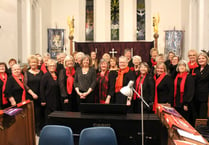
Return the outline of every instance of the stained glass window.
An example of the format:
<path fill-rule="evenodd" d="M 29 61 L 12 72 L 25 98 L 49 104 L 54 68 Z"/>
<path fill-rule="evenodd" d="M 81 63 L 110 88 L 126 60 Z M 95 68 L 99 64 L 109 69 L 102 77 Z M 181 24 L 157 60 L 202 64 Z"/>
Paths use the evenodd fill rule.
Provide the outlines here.
<path fill-rule="evenodd" d="M 94 39 L 94 21 L 93 17 L 94 19 L 94 15 L 93 12 L 94 14 L 93 8 L 94 10 L 94 4 L 93 6 L 94 0 L 86 0 L 86 17 L 85 28 L 86 40 L 91 41 L 95 40 Z"/>
<path fill-rule="evenodd" d="M 111 0 L 111 40 L 119 40 L 119 0 Z"/>
<path fill-rule="evenodd" d="M 145 0 L 137 0 L 137 30 L 136 34 L 137 32 L 136 36 L 137 34 L 137 40 L 145 40 Z"/>

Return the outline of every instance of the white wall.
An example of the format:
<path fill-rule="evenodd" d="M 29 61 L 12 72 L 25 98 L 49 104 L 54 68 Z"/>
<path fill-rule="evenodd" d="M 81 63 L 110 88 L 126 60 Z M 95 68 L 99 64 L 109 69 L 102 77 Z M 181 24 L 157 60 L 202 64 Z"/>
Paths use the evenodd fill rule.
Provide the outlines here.
<path fill-rule="evenodd" d="M 41 25 L 39 37 L 41 37 L 40 41 L 41 45 L 40 45 L 41 47 L 39 52 L 36 53 L 40 53 L 42 55 L 47 52 L 48 43 L 47 32 L 47 28 L 50 28 L 51 26 L 51 14 L 52 16 L 51 11 L 52 8 L 51 3 L 53 1 L 49 0 L 41 0 L 40 3 L 40 17 L 41 15 L 40 21 Z"/>
<path fill-rule="evenodd" d="M 16 59 L 18 58 L 17 39 L 17 1 L 11 0 L 0 0 L 0 23 L 1 27 L 0 32 L 0 45 L 1 43 L 0 52 L 0 61 L 3 61 L 7 63 L 10 58 L 12 57 Z"/>
<path fill-rule="evenodd" d="M 84 41 L 85 39 L 85 1 L 83 0 L 55 0 L 51 1 L 51 22 L 49 27 L 47 28 L 56 28 L 57 25 L 57 28 L 61 28 L 66 30 L 65 33 L 65 45 L 67 49 L 66 53 L 67 52 L 69 55 L 69 38 L 68 40 L 69 32 L 69 28 L 67 23 L 67 19 L 69 15 L 72 20 L 72 16 L 74 16 L 75 22 L 74 41 Z"/>
<path fill-rule="evenodd" d="M 159 26 L 159 30 L 158 47 L 160 53 L 164 53 L 165 43 L 165 30 L 173 30 L 175 26 L 176 31 L 177 30 L 182 30 L 181 19 L 181 12 L 182 14 L 181 8 L 181 4 L 182 0 L 150 0 L 147 2 L 146 3 L 150 9 L 146 9 L 147 12 L 148 10 L 151 14 L 147 18 L 146 22 L 146 26 L 150 28 L 151 25 L 152 27 L 152 17 L 158 14 L 159 14 L 160 18 Z M 151 34 L 150 36 L 150 31 L 149 29 L 147 33 L 149 34 L 147 38 L 149 40 L 153 40 L 153 26 L 151 29 Z"/>
<path fill-rule="evenodd" d="M 2 27 L 0 30 L 0 41 L 1 47 L 0 51 L 1 57 L 1 61 L 7 62 L 9 58 L 13 57 L 17 59 L 19 56 L 21 60 L 26 60 L 26 53 L 35 52 L 43 54 L 47 51 L 47 28 L 61 28 L 66 30 L 65 37 L 65 44 L 67 48 L 67 53 L 69 53 L 69 41 L 68 37 L 69 29 L 67 23 L 68 16 L 75 18 L 75 26 L 74 41 L 85 41 L 85 0 L 36 0 L 38 4 L 33 15 L 38 22 L 34 25 L 27 27 L 28 28 L 36 29 L 34 34 L 29 35 L 32 42 L 29 42 L 33 45 L 30 49 L 24 43 L 24 24 L 18 27 L 17 22 L 21 25 L 22 18 L 17 19 L 17 15 L 21 13 L 18 9 L 19 8 L 18 1 L 10 0 L 0 0 L 0 24 Z M 153 36 L 152 17 L 158 13 L 160 14 L 159 32 L 158 47 L 161 53 L 164 53 L 165 41 L 165 30 L 171 30 L 175 28 L 177 30 L 185 30 L 184 44 L 185 52 L 184 56 L 186 57 L 187 50 L 193 48 L 199 50 L 204 49 L 208 50 L 209 46 L 208 36 L 209 38 L 209 11 L 207 8 L 209 1 L 205 0 L 200 1 L 194 0 L 145 0 L 146 12 L 146 40 L 150 41 L 154 39 Z M 135 41 L 136 18 L 135 14 L 136 10 L 136 0 L 129 1 L 127 0 L 120 0 L 120 41 Z M 94 10 L 95 10 L 94 20 L 95 24 L 95 32 L 94 37 L 95 41 L 110 41 L 110 0 L 99 1 L 99 0 L 94 1 L 95 6 Z M 31 7 L 34 1 L 30 0 L 30 5 Z M 24 2 L 27 0 L 18 0 Z"/>

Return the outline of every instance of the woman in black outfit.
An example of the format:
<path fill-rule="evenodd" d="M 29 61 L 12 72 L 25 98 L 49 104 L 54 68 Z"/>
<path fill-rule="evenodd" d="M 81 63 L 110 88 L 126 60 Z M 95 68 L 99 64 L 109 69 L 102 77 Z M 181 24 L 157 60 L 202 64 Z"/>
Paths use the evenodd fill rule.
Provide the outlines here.
<path fill-rule="evenodd" d="M 74 84 L 75 90 L 77 94 L 77 101 L 79 107 L 80 103 L 95 103 L 95 97 L 93 92 L 95 88 L 96 84 L 96 70 L 94 68 L 90 67 L 90 57 L 87 55 L 85 55 L 81 60 L 81 67 L 76 69 L 76 71 L 74 80 Z"/>
<path fill-rule="evenodd" d="M 51 59 L 50 58 L 47 62 L 48 73 L 47 71 L 43 76 L 41 80 L 40 87 L 40 88 L 41 105 L 44 106 L 45 106 L 45 116 L 46 122 L 47 124 L 47 119 L 49 114 L 54 111 L 59 110 L 60 106 L 59 99 L 60 101 L 60 94 L 58 82 L 57 78 L 57 74 L 55 73 L 56 67 L 56 61 Z"/>
<path fill-rule="evenodd" d="M 36 134 L 40 135 L 39 134 L 41 129 L 41 119 L 44 117 L 41 110 L 40 90 L 40 82 L 43 75 L 43 72 L 38 69 L 38 58 L 34 55 L 33 55 L 29 57 L 28 61 L 30 68 L 30 69 L 25 72 L 24 77 L 24 83 L 26 91 L 26 98 L 32 100 L 34 103 L 35 121 L 35 128 Z"/>
<path fill-rule="evenodd" d="M 128 66 L 128 58 L 124 56 L 120 56 L 119 59 L 119 69 L 115 76 L 110 72 L 110 82 L 115 82 L 113 83 L 109 83 L 111 84 L 110 88 L 112 93 L 110 94 L 112 94 L 111 99 L 115 102 L 113 103 L 120 104 L 125 104 L 129 106 L 133 103 L 131 103 L 131 98 L 128 97 L 120 93 L 120 89 L 124 86 L 127 86 L 130 80 L 135 81 L 135 77 L 134 73 L 130 69 Z M 130 107 L 129 112 L 132 112 L 132 107 Z M 115 92 L 112 92 L 113 91 Z"/>
<path fill-rule="evenodd" d="M 197 118 L 207 118 L 208 111 L 208 107 L 207 102 L 208 102 L 209 84 L 209 72 L 208 57 L 206 53 L 202 52 L 198 55 L 198 63 L 199 65 L 196 77 L 195 92 L 195 103 L 197 115 L 196 119 Z"/>
<path fill-rule="evenodd" d="M 11 69 L 12 70 L 12 74 L 8 79 L 6 85 L 5 93 L 5 97 L 7 97 L 8 98 L 11 105 L 13 106 L 21 102 L 26 100 L 26 91 L 24 85 L 24 77 L 21 73 L 21 68 L 19 64 L 14 64 Z"/>
<path fill-rule="evenodd" d="M 177 74 L 177 73 L 176 69 L 179 61 L 179 57 L 177 56 L 173 56 L 171 64 L 169 67 L 168 73 L 171 77 L 173 80 L 174 80 Z"/>
<path fill-rule="evenodd" d="M 132 57 L 132 59 L 134 66 L 132 71 L 135 73 L 136 78 L 139 76 L 140 72 L 139 70 L 140 64 L 142 61 L 141 57 L 137 55 L 136 55 Z"/>
<path fill-rule="evenodd" d="M 74 65 L 74 61 L 72 56 L 66 56 L 66 58 L 64 60 L 64 68 L 66 69 L 62 69 L 59 74 L 59 84 L 61 96 L 61 107 L 63 111 L 77 111 L 76 102 L 75 91 L 73 86 L 75 71 Z"/>
<path fill-rule="evenodd" d="M 177 71 L 178 73 L 174 81 L 174 101 L 173 105 L 178 112 L 188 121 L 189 121 L 191 124 L 192 120 L 189 120 L 189 116 L 191 112 L 192 108 L 191 107 L 191 102 L 193 98 L 194 94 L 194 81 L 191 75 L 189 75 L 189 69 L 186 61 L 182 60 L 178 63 L 177 67 Z"/>
<path fill-rule="evenodd" d="M 135 86 L 135 90 L 137 91 L 140 96 L 138 96 L 137 96 L 135 92 L 133 97 L 134 103 L 134 112 L 137 113 L 141 113 L 141 102 L 140 97 L 142 94 L 144 99 L 147 102 L 150 107 L 148 107 L 144 104 L 143 103 L 144 111 L 144 112 L 149 113 L 153 112 L 152 111 L 152 105 L 154 101 L 155 91 L 155 83 L 153 78 L 149 73 L 149 67 L 147 63 L 146 62 L 142 62 L 140 65 L 140 74 L 136 80 Z M 142 89 L 141 87 L 142 85 Z"/>
<path fill-rule="evenodd" d="M 95 92 L 95 96 L 97 101 L 95 102 L 102 104 L 109 104 L 110 102 L 109 98 L 106 97 L 108 97 L 109 87 L 110 86 L 109 81 L 109 64 L 105 59 L 101 59 L 98 66 L 99 66 L 99 72 L 97 74 L 97 78 Z"/>
<path fill-rule="evenodd" d="M 5 90 L 8 77 L 7 73 L 6 72 L 7 68 L 6 63 L 2 62 L 0 62 L 0 110 L 5 108 L 9 107 L 9 103 L 7 97 L 6 99 L 4 91 L 5 91 Z"/>
<path fill-rule="evenodd" d="M 173 82 L 171 78 L 167 73 L 167 69 L 165 64 L 161 62 L 162 63 L 158 63 L 156 66 L 154 78 L 155 82 L 155 96 L 154 100 L 153 111 L 157 112 L 156 111 L 157 103 L 170 104 L 171 104 L 173 96 Z"/>

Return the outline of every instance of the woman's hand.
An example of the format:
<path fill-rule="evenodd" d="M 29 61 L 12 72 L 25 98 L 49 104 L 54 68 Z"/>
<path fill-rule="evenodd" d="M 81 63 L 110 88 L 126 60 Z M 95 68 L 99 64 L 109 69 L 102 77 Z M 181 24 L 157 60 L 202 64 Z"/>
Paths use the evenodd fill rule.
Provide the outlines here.
<path fill-rule="evenodd" d="M 69 103 L 69 99 L 64 99 L 64 104 L 65 104 Z"/>
<path fill-rule="evenodd" d="M 188 106 L 184 105 L 183 108 L 184 106 L 184 111 L 188 111 Z"/>
<path fill-rule="evenodd" d="M 34 93 L 32 95 L 33 99 L 36 99 L 34 100 L 38 99 L 38 95 Z"/>
<path fill-rule="evenodd" d="M 46 104 L 46 102 L 41 102 L 41 106 L 45 106 Z"/>
<path fill-rule="evenodd" d="M 12 106 L 15 106 L 16 105 L 16 101 L 15 101 L 14 97 L 10 97 L 9 100 Z"/>
<path fill-rule="evenodd" d="M 106 97 L 105 104 L 110 104 L 110 102 L 111 96 L 109 95 Z"/>

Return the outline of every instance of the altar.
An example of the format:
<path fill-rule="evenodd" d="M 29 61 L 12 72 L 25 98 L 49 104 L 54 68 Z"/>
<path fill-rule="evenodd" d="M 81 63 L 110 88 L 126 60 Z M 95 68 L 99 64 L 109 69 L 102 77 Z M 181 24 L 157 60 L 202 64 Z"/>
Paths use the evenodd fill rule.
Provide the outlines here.
<path fill-rule="evenodd" d="M 122 42 L 116 41 L 118 42 L 75 42 L 75 51 L 80 51 L 85 53 L 86 54 L 90 54 L 91 51 L 96 51 L 97 53 L 97 58 L 100 59 L 104 53 L 109 53 L 111 57 L 112 55 L 111 51 L 112 52 L 114 52 L 114 56 L 117 57 L 118 57 L 124 54 L 124 49 L 126 49 L 127 48 L 132 50 L 132 56 L 137 55 L 141 56 L 142 57 L 142 61 L 148 62 L 149 61 L 150 53 L 150 49 L 153 48 L 154 44 L 154 42 L 152 41 L 140 41 L 126 42 Z"/>

